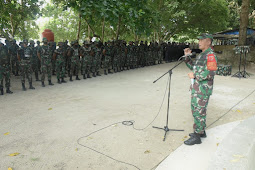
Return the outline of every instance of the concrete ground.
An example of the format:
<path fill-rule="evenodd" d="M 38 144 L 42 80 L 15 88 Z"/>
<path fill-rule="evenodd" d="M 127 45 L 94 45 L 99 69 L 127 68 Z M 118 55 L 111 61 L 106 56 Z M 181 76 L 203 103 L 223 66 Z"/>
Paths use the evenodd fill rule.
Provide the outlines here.
<path fill-rule="evenodd" d="M 190 81 L 187 77 L 188 70 L 183 63 L 172 72 L 169 124 L 170 129 L 183 129 L 183 132 L 168 131 L 165 143 L 163 141 L 164 131 L 152 128 L 152 126 L 164 127 L 166 122 L 167 94 L 163 103 L 160 113 L 153 123 L 144 130 L 136 130 L 129 126 L 118 123 L 127 120 L 135 120 L 134 127 L 140 129 L 146 127 L 158 114 L 167 85 L 168 77 L 166 76 L 154 84 L 152 82 L 176 64 L 174 62 L 159 65 L 136 69 L 90 79 L 70 82 L 60 85 L 56 83 L 56 78 L 53 79 L 54 86 L 41 87 L 39 82 L 34 82 L 35 90 L 21 91 L 20 78 L 12 77 L 12 90 L 15 94 L 0 96 L 0 169 L 26 170 L 35 169 L 67 170 L 71 169 L 94 170 L 131 170 L 139 169 L 146 170 L 155 169 L 159 163 L 180 146 L 192 130 L 193 121 L 190 109 L 190 94 L 189 89 Z M 214 90 L 209 102 L 207 124 L 210 128 L 236 121 L 245 119 L 255 115 L 255 93 L 251 93 L 255 90 L 255 70 L 247 70 L 254 75 L 249 78 L 240 80 L 233 77 L 216 76 Z M 250 94 L 248 98 L 234 107 L 233 106 L 243 99 Z M 230 112 L 220 119 L 231 107 Z M 98 131 L 89 136 L 93 131 Z M 232 73 L 238 71 L 234 69 Z"/>

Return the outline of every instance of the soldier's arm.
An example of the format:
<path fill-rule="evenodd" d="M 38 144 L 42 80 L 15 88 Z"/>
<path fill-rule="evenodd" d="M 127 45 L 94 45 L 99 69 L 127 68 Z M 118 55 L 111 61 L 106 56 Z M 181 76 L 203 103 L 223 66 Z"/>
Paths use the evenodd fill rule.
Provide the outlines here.
<path fill-rule="evenodd" d="M 201 71 L 197 72 L 196 71 L 194 75 L 196 80 L 201 81 L 209 80 L 213 80 L 216 73 L 216 71 L 214 70 L 210 70 L 207 66 L 207 61 L 206 59 L 205 65 Z M 217 64 L 217 58 L 215 55 L 216 62 Z"/>
<path fill-rule="evenodd" d="M 39 47 L 37 51 L 37 56 L 41 62 L 41 49 Z"/>
<path fill-rule="evenodd" d="M 21 61 L 20 54 L 20 50 L 18 50 L 17 53 L 17 58 L 20 62 Z"/>

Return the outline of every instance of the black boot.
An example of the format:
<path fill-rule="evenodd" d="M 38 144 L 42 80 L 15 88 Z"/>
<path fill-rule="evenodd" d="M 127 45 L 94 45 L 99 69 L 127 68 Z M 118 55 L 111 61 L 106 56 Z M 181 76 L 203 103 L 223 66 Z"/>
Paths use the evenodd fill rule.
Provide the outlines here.
<path fill-rule="evenodd" d="M 32 82 L 30 82 L 29 85 L 29 89 L 36 89 L 32 86 Z"/>
<path fill-rule="evenodd" d="M 86 74 L 83 74 L 83 79 L 86 79 Z"/>
<path fill-rule="evenodd" d="M 104 75 L 107 75 L 107 71 L 105 69 L 104 71 Z"/>
<path fill-rule="evenodd" d="M 202 138 L 206 138 L 207 136 L 205 130 L 203 134 L 199 134 L 200 137 Z M 192 136 L 196 133 L 190 133 L 189 136 Z"/>
<path fill-rule="evenodd" d="M 26 83 L 22 83 L 22 90 L 25 91 L 26 91 L 25 84 Z"/>
<path fill-rule="evenodd" d="M 90 74 L 87 74 L 87 78 L 91 78 Z"/>
<path fill-rule="evenodd" d="M 70 76 L 70 81 L 74 81 L 72 79 L 72 76 Z"/>
<path fill-rule="evenodd" d="M 36 72 L 35 75 L 36 81 L 40 81 L 38 77 L 38 72 Z"/>
<path fill-rule="evenodd" d="M 67 83 L 64 79 L 63 77 L 61 80 L 61 83 Z"/>
<path fill-rule="evenodd" d="M 4 91 L 2 87 L 0 90 L 1 91 L 1 95 L 4 95 Z"/>
<path fill-rule="evenodd" d="M 79 75 L 76 75 L 76 80 L 80 80 L 81 79 L 77 76 Z"/>
<path fill-rule="evenodd" d="M 9 89 L 11 88 L 7 88 L 6 91 L 6 93 L 12 94 L 13 92 Z"/>
<path fill-rule="evenodd" d="M 114 72 L 111 72 L 111 69 L 108 69 L 108 73 L 111 74 Z"/>
<path fill-rule="evenodd" d="M 96 75 L 94 71 L 93 73 L 93 77 L 96 77 Z"/>
<path fill-rule="evenodd" d="M 114 73 L 118 72 L 117 71 L 115 67 L 114 69 Z"/>
<path fill-rule="evenodd" d="M 96 75 L 98 76 L 102 76 L 101 75 L 98 70 Z"/>
<path fill-rule="evenodd" d="M 58 80 L 58 84 L 61 84 L 61 82 L 59 78 Z"/>
<path fill-rule="evenodd" d="M 47 81 L 49 82 L 49 85 L 55 85 L 50 81 L 52 80 Z"/>
<path fill-rule="evenodd" d="M 44 81 L 42 81 L 42 87 L 45 87 Z"/>
<path fill-rule="evenodd" d="M 202 143 L 201 140 L 200 135 L 196 133 L 193 133 L 195 134 L 191 136 L 188 140 L 184 141 L 184 144 L 188 145 L 201 144 Z"/>

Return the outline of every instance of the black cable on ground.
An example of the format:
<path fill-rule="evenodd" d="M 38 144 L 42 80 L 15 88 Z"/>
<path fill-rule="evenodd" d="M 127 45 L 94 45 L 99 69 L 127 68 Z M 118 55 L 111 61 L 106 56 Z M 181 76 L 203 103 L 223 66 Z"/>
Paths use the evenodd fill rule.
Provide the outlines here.
<path fill-rule="evenodd" d="M 88 146 L 81 144 L 80 141 L 82 139 L 88 137 L 93 134 L 105 129 L 111 126 L 122 123 L 122 125 L 128 126 L 132 126 L 134 130 L 144 130 L 150 126 L 155 120 L 158 116 L 160 112 L 163 105 L 164 100 L 166 95 L 167 87 L 168 87 L 169 79 L 168 80 L 168 81 L 164 95 L 159 111 L 152 121 L 144 128 L 140 129 L 135 128 L 134 125 L 135 121 L 134 120 L 126 121 L 117 122 L 102 128 L 91 133 L 78 139 L 77 142 L 79 145 L 91 150 L 97 153 L 107 157 L 117 162 L 125 164 L 133 167 L 139 170 L 141 170 L 140 168 L 135 165 L 119 160 L 116 159 L 108 155 L 98 151 Z M 227 114 L 235 107 L 240 104 L 240 103 L 246 99 L 255 92 L 255 90 L 254 89 L 251 93 L 237 103 L 233 106 L 225 113 L 209 125 L 206 129 L 210 127 L 212 125 L 218 121 Z M 168 157 L 168 154 L 164 159 L 160 161 L 157 165 L 152 168 L 151 170 L 155 169 L 156 167 Z M 179 147 L 182 145 L 181 143 L 177 148 L 176 147 L 174 151 Z"/>
<path fill-rule="evenodd" d="M 144 130 L 150 126 L 155 120 L 158 116 L 160 112 L 164 102 L 166 94 L 169 81 L 170 78 L 169 77 L 167 84 L 164 94 L 164 96 L 159 110 L 157 114 L 154 118 L 145 128 L 139 129 L 134 127 L 135 120 L 134 122 L 134 120 L 118 122 L 112 124 L 95 131 L 85 136 L 81 137 L 77 140 L 77 142 L 79 145 L 91 150 L 97 153 L 107 157 L 111 159 L 120 163 L 122 163 L 133 167 L 139 170 L 141 170 L 140 168 L 135 165 L 119 160 L 116 159 L 108 155 L 94 149 L 88 146 L 81 144 L 80 141 L 81 139 L 86 138 L 93 134 L 103 130 L 111 126 L 116 125 L 122 123 L 122 125 L 128 126 L 132 126 L 133 128 L 133 129 L 137 130 L 141 131 L 139 130 Z"/>

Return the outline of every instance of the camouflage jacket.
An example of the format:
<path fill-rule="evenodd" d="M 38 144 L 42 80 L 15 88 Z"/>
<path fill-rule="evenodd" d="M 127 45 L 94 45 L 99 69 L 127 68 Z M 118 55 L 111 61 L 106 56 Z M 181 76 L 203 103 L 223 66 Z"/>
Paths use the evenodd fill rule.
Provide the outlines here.
<path fill-rule="evenodd" d="M 3 66 L 9 65 L 10 64 L 10 60 L 7 53 L 8 53 L 8 50 L 6 46 L 2 46 L 1 48 L 0 46 L 0 67 Z"/>
<path fill-rule="evenodd" d="M 208 56 L 214 56 L 217 63 L 217 58 L 212 49 L 210 48 L 208 48 L 208 49 L 201 53 L 197 56 L 195 61 L 193 62 L 188 56 L 185 62 L 188 68 L 193 71 L 195 77 L 194 82 L 194 84 L 190 86 L 191 92 L 192 94 L 205 95 L 209 96 L 210 95 L 211 95 L 213 90 L 214 76 L 216 72 L 217 71 L 212 71 L 208 70 L 207 65 L 208 60 Z"/>

